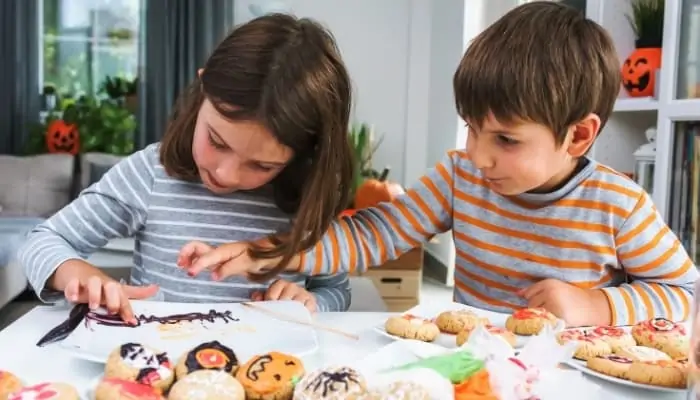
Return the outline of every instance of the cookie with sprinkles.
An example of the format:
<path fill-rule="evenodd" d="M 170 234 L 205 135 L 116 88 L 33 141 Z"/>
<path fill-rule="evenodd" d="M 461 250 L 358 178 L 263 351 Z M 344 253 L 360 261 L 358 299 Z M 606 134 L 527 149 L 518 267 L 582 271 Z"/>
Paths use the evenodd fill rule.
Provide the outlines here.
<path fill-rule="evenodd" d="M 559 320 L 551 313 L 543 308 L 525 308 L 527 309 L 516 310 L 506 321 L 505 328 L 518 335 L 523 335 L 527 336 L 539 334 L 546 325 L 550 325 L 552 328 L 556 326 Z"/>
<path fill-rule="evenodd" d="M 428 342 L 434 341 L 440 335 L 440 330 L 436 324 L 430 320 L 409 314 L 405 314 L 400 316 L 393 316 L 387 319 L 385 323 L 385 330 L 388 334 L 408 339 L 413 339 Z"/>
<path fill-rule="evenodd" d="M 573 358 L 586 361 L 592 358 L 599 356 L 612 354 L 612 350 L 609 344 L 602 339 L 600 335 L 589 329 L 569 329 L 557 334 L 557 341 L 561 344 L 569 342 L 577 342 L 577 347 Z"/>
<path fill-rule="evenodd" d="M 610 326 L 598 326 L 593 329 L 594 333 L 600 336 L 601 339 L 608 343 L 614 352 L 618 349 L 638 345 L 630 332 L 620 327 Z"/>
<path fill-rule="evenodd" d="M 656 318 L 640 322 L 633 326 L 631 333 L 638 345 L 655 348 L 662 351 L 667 354 L 673 359 L 682 359 L 687 358 L 690 351 L 689 337 L 684 326 L 664 318 Z"/>

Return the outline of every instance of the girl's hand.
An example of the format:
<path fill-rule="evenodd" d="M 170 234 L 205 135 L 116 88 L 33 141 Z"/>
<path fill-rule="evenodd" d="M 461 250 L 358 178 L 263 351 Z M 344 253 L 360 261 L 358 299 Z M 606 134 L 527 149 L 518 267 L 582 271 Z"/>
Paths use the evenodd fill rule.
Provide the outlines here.
<path fill-rule="evenodd" d="M 251 295 L 251 300 L 256 301 L 292 300 L 301 302 L 309 311 L 313 313 L 317 311 L 317 304 L 315 296 L 304 288 L 294 283 L 280 279 L 272 283 L 265 292 L 261 291 L 255 292 Z"/>
<path fill-rule="evenodd" d="M 211 270 L 212 280 L 221 280 L 231 276 L 242 275 L 246 276 L 264 271 L 267 265 L 276 260 L 253 260 L 247 255 L 248 244 L 244 242 L 228 243 L 215 248 L 203 242 L 193 241 L 185 245 L 180 251 L 178 258 L 178 264 L 181 268 L 185 269 L 190 276 L 195 276 L 207 269 Z"/>

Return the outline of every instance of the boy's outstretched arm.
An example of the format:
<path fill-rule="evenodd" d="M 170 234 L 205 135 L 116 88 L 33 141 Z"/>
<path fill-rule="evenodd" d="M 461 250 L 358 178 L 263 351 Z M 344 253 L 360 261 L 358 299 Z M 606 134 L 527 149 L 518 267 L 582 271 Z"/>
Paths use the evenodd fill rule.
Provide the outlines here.
<path fill-rule="evenodd" d="M 656 317 L 662 317 L 676 321 L 685 320 L 690 314 L 693 295 L 693 286 L 699 275 L 696 267 L 675 234 L 671 231 L 655 208 L 648 194 L 643 192 L 634 209 L 616 236 L 617 251 L 618 257 L 628 277 L 628 282 L 620 286 L 601 289 L 606 295 L 611 308 L 612 325 L 631 325 L 637 322 Z"/>

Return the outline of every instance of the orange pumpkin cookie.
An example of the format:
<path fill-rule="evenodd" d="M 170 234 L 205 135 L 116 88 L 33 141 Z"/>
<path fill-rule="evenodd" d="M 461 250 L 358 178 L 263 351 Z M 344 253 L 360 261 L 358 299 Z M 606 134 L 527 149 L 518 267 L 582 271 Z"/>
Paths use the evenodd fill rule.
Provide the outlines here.
<path fill-rule="evenodd" d="M 95 400 L 164 400 L 161 391 L 151 386 L 121 379 L 108 378 L 101 381 L 95 389 Z"/>
<path fill-rule="evenodd" d="M 518 335 L 524 335 L 526 336 L 535 335 L 541 332 L 545 325 L 556 326 L 558 321 L 554 315 L 543 308 L 528 308 L 515 311 L 506 321 L 506 329 Z"/>
<path fill-rule="evenodd" d="M 252 358 L 238 369 L 236 377 L 243 386 L 248 400 L 291 400 L 296 383 L 301 379 L 305 372 L 303 364 L 301 360 L 293 356 L 277 352 L 270 352 L 270 353 L 259 355 Z"/>
<path fill-rule="evenodd" d="M 47 382 L 25 387 L 14 393 L 9 396 L 7 400 L 26 400 L 30 399 L 53 400 L 80 400 L 80 396 L 75 388 L 69 384 L 57 382 L 51 383 Z"/>
<path fill-rule="evenodd" d="M 403 338 L 419 340 L 427 342 L 431 342 L 435 340 L 440 333 L 438 326 L 430 320 L 408 314 L 390 317 L 385 324 L 385 331 L 391 335 L 397 336 Z"/>
<path fill-rule="evenodd" d="M 215 340 L 210 342 L 203 343 L 192 349 L 181 357 L 175 369 L 176 378 L 180 379 L 184 376 L 195 371 L 202 370 L 220 370 L 234 375 L 238 367 L 238 360 L 232 349 L 223 345 L 219 342 Z"/>
<path fill-rule="evenodd" d="M 689 338 L 683 325 L 671 321 L 664 318 L 657 318 L 637 323 L 632 329 L 632 335 L 639 345 L 655 348 L 664 352 L 674 359 L 683 359 L 687 358 L 690 351 L 690 347 Z"/>
<path fill-rule="evenodd" d="M 504 328 L 499 327 L 491 325 L 485 325 L 485 327 L 489 333 L 499 336 L 504 339 L 507 343 L 513 347 L 516 345 L 517 340 L 516 335 Z M 456 338 L 456 342 L 457 346 L 461 346 L 468 341 L 471 334 L 476 328 L 475 327 L 471 329 L 466 329 L 462 331 L 458 334 Z"/>
<path fill-rule="evenodd" d="M 23 385 L 19 378 L 13 374 L 7 371 L 0 370 L 0 400 L 6 400 L 10 394 L 15 392 L 19 390 Z"/>
<path fill-rule="evenodd" d="M 629 380 L 637 383 L 674 388 L 685 388 L 687 385 L 687 366 L 674 361 L 659 360 L 661 361 L 634 361 L 630 367 L 627 376 Z"/>
<path fill-rule="evenodd" d="M 590 330 L 584 329 L 570 329 L 557 334 L 557 341 L 561 344 L 569 342 L 577 342 L 577 347 L 573 358 L 586 361 L 597 356 L 608 355 L 612 353 L 612 349 L 608 343 L 601 339 L 599 335 Z"/>
<path fill-rule="evenodd" d="M 635 346 L 637 343 L 630 333 L 622 328 L 610 326 L 600 326 L 593 329 L 594 333 L 600 336 L 602 340 L 609 344 L 614 353 L 618 349 L 628 347 Z"/>
<path fill-rule="evenodd" d="M 466 329 L 470 330 L 474 328 L 478 325 L 485 325 L 490 323 L 488 318 L 482 317 L 470 310 L 456 310 L 454 311 L 446 311 L 439 314 L 435 319 L 435 323 L 442 332 L 453 334 L 458 334 Z"/>

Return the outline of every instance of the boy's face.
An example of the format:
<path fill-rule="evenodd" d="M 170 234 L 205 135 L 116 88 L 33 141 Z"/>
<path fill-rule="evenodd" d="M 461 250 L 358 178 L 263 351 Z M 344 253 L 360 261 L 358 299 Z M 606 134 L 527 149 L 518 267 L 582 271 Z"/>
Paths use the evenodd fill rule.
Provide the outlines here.
<path fill-rule="evenodd" d="M 554 133 L 543 125 L 531 123 L 501 124 L 492 116 L 488 117 L 481 127 L 467 122 L 468 130 L 468 138 L 466 148 L 469 159 L 481 172 L 491 189 L 502 195 L 516 195 L 528 192 L 549 192 L 569 177 L 574 170 L 578 158 L 584 155 L 595 139 L 600 123 L 598 116 L 592 115 L 572 126 L 563 144 L 557 146 Z"/>

